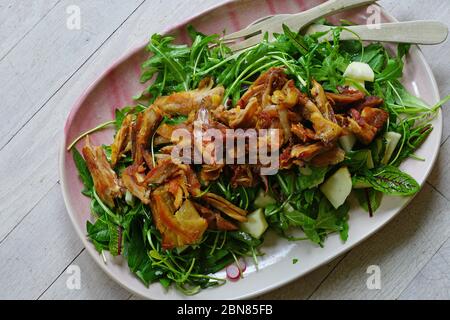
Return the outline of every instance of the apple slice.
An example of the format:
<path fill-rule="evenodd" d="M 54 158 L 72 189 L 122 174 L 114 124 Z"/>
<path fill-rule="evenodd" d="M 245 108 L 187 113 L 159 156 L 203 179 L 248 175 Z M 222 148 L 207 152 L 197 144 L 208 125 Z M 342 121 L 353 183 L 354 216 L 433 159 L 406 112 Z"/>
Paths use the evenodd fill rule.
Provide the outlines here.
<path fill-rule="evenodd" d="M 350 193 L 352 189 L 352 181 L 350 173 L 347 167 L 341 167 L 320 186 L 320 189 L 330 202 L 336 209 L 342 205 L 345 201 Z"/>
<path fill-rule="evenodd" d="M 268 228 L 268 224 L 265 218 L 264 211 L 260 208 L 248 215 L 247 216 L 247 221 L 245 222 L 241 222 L 240 225 L 240 229 L 245 232 L 249 234 L 253 237 L 259 239 L 266 230 Z"/>

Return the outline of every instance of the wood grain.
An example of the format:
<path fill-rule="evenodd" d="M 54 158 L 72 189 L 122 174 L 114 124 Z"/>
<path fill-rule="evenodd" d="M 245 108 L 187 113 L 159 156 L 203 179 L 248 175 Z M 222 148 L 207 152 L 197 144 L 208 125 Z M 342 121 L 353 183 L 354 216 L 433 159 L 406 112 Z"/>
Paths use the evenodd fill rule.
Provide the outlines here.
<path fill-rule="evenodd" d="M 71 225 L 70 220 L 65 210 L 65 206 L 62 200 L 59 184 L 55 184 L 47 195 L 37 205 L 30 213 L 9 235 L 0 245 L 0 258 L 1 264 L 0 271 L 0 282 L 2 289 L 0 293 L 0 299 L 37 299 L 46 288 L 50 286 L 66 267 L 83 248 L 82 244 Z"/>
<path fill-rule="evenodd" d="M 4 1 L 0 2 L 0 61 L 16 46 L 21 42 L 26 35 L 36 27 L 39 23 L 43 21 L 48 14 L 60 0 L 37 0 L 33 1 L 13 0 L 8 2 Z"/>
<path fill-rule="evenodd" d="M 0 116 L 10 119 L 0 127 L 0 148 L 1 150 L 33 116 L 71 76 L 109 37 L 144 0 L 133 0 L 127 1 L 113 0 L 109 1 L 107 6 L 99 6 L 97 2 L 63 0 L 31 31 L 8 54 L 0 63 L 0 74 L 2 74 L 0 85 L 8 94 L 3 100 L 3 105 L 0 111 Z M 78 30 L 69 30 L 66 25 L 68 15 L 66 11 L 67 6 L 76 4 L 80 7 L 82 28 Z"/>
<path fill-rule="evenodd" d="M 83 299 L 122 299 L 135 298 L 106 276 L 83 249 L 66 213 L 58 185 L 57 161 L 63 124 L 71 106 L 98 74 L 129 50 L 145 41 L 149 35 L 218 3 L 213 0 L 188 2 L 179 0 L 160 1 L 76 0 L 69 1 L 61 0 L 35 1 L 28 9 L 17 0 L 4 1 L 0 5 L 0 83 L 3 105 L 0 109 L 0 116 L 4 119 L 0 128 L 0 252 L 0 288 L 0 298 Z M 267 299 L 345 298 L 404 299 L 435 297 L 449 298 L 448 264 L 450 260 L 449 229 L 450 194 L 448 173 L 450 140 L 445 140 L 435 169 L 429 179 L 429 183 L 408 208 L 378 233 L 344 256 L 290 284 L 263 296 Z M 449 8 L 446 3 L 427 0 L 400 1 L 382 0 L 381 4 L 400 20 L 435 19 L 448 24 Z M 434 72 L 442 95 L 450 92 L 448 53 L 450 49 L 450 40 L 441 46 L 422 48 Z M 82 10 L 82 31 L 68 31 L 65 27 L 65 8 L 70 4 L 79 5 Z M 369 264 L 380 264 L 382 275 L 382 290 L 368 290 L 365 284 L 367 278 L 366 269 Z M 66 268 L 72 264 L 79 265 L 82 271 L 82 289 L 69 291 L 65 284 L 67 279 Z M 450 136 L 449 117 L 445 117 L 444 140 Z"/>

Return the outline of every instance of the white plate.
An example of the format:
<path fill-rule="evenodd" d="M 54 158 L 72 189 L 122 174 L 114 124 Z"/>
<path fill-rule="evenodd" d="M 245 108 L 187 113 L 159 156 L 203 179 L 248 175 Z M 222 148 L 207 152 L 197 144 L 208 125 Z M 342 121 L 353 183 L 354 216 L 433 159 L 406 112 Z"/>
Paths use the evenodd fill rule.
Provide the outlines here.
<path fill-rule="evenodd" d="M 88 252 L 103 270 L 113 279 L 132 292 L 142 297 L 153 299 L 236 299 L 253 297 L 274 289 L 302 276 L 350 249 L 374 233 L 394 217 L 408 202 L 410 198 L 394 197 L 385 197 L 380 207 L 372 218 L 356 205 L 351 206 L 349 238 L 346 243 L 342 242 L 337 234 L 328 237 L 324 249 L 307 242 L 289 242 L 271 234 L 266 237 L 262 250 L 266 254 L 259 259 L 259 272 L 250 264 L 245 273 L 245 278 L 236 282 L 229 282 L 223 286 L 204 290 L 192 297 L 187 297 L 173 288 L 166 290 L 158 283 L 145 287 L 129 270 L 126 263 L 121 260 L 107 257 L 108 263 L 104 263 L 92 244 L 86 239 L 85 221 L 90 219 L 88 199 L 80 195 L 81 187 L 71 156 L 65 149 L 70 142 L 82 132 L 100 123 L 111 119 L 113 108 L 131 103 L 131 97 L 142 89 L 138 82 L 139 64 L 144 61 L 146 54 L 142 46 L 118 61 L 95 82 L 78 101 L 66 122 L 64 142 L 60 154 L 60 171 L 62 190 L 69 215 Z M 270 1 L 252 0 L 222 5 L 207 12 L 184 24 L 191 23 L 205 33 L 219 33 L 225 28 L 230 32 L 243 27 L 258 18 L 269 14 L 298 12 L 322 1 Z M 404 69 L 404 83 L 409 90 L 432 105 L 439 100 L 439 94 L 434 77 L 420 50 L 416 47 L 412 47 Z M 442 117 L 440 112 L 433 122 L 434 130 L 416 153 L 427 161 L 406 160 L 401 168 L 411 174 L 420 184 L 424 183 L 432 168 L 436 159 L 441 141 L 442 125 Z M 342 14 L 338 16 L 362 25 L 370 14 L 363 8 Z M 93 136 L 94 144 L 111 143 L 112 131 L 106 130 Z M 181 42 L 187 39 L 183 26 L 178 26 L 170 29 L 170 33 L 177 33 Z M 381 22 L 396 21 L 393 17 L 381 10 Z M 294 258 L 300 260 L 295 264 L 291 263 Z"/>

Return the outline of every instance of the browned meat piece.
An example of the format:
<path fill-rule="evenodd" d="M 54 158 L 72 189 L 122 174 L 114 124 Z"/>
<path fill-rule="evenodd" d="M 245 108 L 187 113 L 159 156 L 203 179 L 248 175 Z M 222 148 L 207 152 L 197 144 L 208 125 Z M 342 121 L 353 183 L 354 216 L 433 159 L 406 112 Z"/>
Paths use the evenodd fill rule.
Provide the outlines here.
<path fill-rule="evenodd" d="M 288 142 L 291 137 L 291 127 L 290 122 L 288 116 L 288 111 L 285 109 L 278 108 L 279 127 L 282 129 L 282 136 L 281 143 L 283 144 Z"/>
<path fill-rule="evenodd" d="M 208 225 L 206 220 L 201 217 L 190 200 L 185 200 L 178 211 L 174 208 L 172 195 L 167 191 L 165 187 L 158 187 L 151 195 L 151 200 L 150 204 L 152 215 L 156 225 L 162 236 L 162 247 L 165 249 L 169 249 L 197 243 L 201 240 L 202 236 Z"/>
<path fill-rule="evenodd" d="M 208 192 L 202 197 L 208 204 L 232 218 L 240 222 L 244 222 L 247 221 L 246 216 L 248 212 L 236 206 L 230 202 L 223 198 L 213 193 Z"/>
<path fill-rule="evenodd" d="M 301 123 L 299 123 L 291 125 L 291 132 L 299 139 L 304 143 L 313 141 L 318 139 L 315 134 L 313 130 L 304 127 Z"/>
<path fill-rule="evenodd" d="M 243 110 L 239 106 L 229 111 L 228 120 L 229 118 L 229 124 L 231 128 L 246 128 L 255 127 L 257 119 L 257 114 L 260 109 L 260 106 L 257 99 L 254 97 L 249 100 L 249 101 Z"/>
<path fill-rule="evenodd" d="M 308 99 L 304 105 L 303 114 L 306 119 L 311 121 L 316 134 L 318 138 L 327 144 L 339 138 L 342 132 L 342 128 L 335 123 L 329 120 L 324 118 L 322 114 L 317 107 L 312 101 Z"/>
<path fill-rule="evenodd" d="M 133 158 L 135 164 L 141 164 L 144 160 L 144 152 L 148 146 L 150 142 L 153 133 L 158 125 L 162 119 L 161 111 L 156 107 L 152 105 L 143 112 L 139 114 L 136 123 L 134 130 L 133 137 L 134 141 L 133 146 Z M 149 166 L 152 166 L 151 162 L 146 164 Z"/>
<path fill-rule="evenodd" d="M 215 214 L 216 222 L 216 226 L 218 230 L 229 231 L 239 230 L 238 229 L 238 227 L 236 225 L 222 217 L 219 213 L 217 213 Z"/>
<path fill-rule="evenodd" d="M 203 165 L 200 171 L 200 180 L 206 183 L 212 181 L 217 180 L 219 177 L 221 173 L 224 166 L 224 164 L 206 164 L 204 165 Z"/>
<path fill-rule="evenodd" d="M 86 161 L 87 166 L 93 179 L 95 191 L 103 202 L 110 207 L 115 207 L 114 199 L 123 195 L 122 193 L 117 176 L 108 161 L 102 147 L 98 146 L 91 146 L 89 136 L 87 136 L 85 145 L 82 150 L 83 155 Z"/>
<path fill-rule="evenodd" d="M 154 146 L 158 146 L 171 143 L 172 142 L 168 139 L 167 139 L 164 137 L 157 135 L 159 136 L 155 136 L 154 142 Z"/>
<path fill-rule="evenodd" d="M 267 129 L 271 127 L 273 120 L 273 119 L 277 116 L 272 113 L 267 111 L 263 111 L 258 114 L 257 125 L 256 123 L 256 128 L 261 129 Z"/>
<path fill-rule="evenodd" d="M 367 96 L 369 97 L 365 97 L 362 101 L 357 103 L 357 104 L 353 107 L 359 111 L 366 107 L 370 107 L 374 108 L 378 107 L 383 104 L 384 100 L 380 98 L 375 96 Z"/>
<path fill-rule="evenodd" d="M 111 146 L 111 166 L 114 168 L 122 154 L 130 150 L 131 146 L 131 141 L 132 119 L 132 115 L 127 115 L 123 121 L 121 128 L 118 131 Z"/>
<path fill-rule="evenodd" d="M 207 85 L 199 87 L 200 88 L 191 91 L 174 93 L 168 96 L 163 96 L 156 99 L 154 103 L 157 106 L 167 115 L 189 115 L 190 112 L 198 110 L 203 102 L 207 101 L 207 109 L 216 109 L 221 103 L 224 92 L 223 86 L 218 86 L 212 89 L 213 83 L 212 79 Z"/>
<path fill-rule="evenodd" d="M 162 123 L 158 128 L 156 131 L 157 134 L 162 137 L 166 139 L 166 141 L 171 141 L 173 132 L 177 129 L 182 127 L 183 126 L 175 125 L 170 125 L 166 123 Z"/>
<path fill-rule="evenodd" d="M 283 68 L 274 67 L 259 76 L 250 87 L 247 91 L 241 98 L 236 105 L 242 108 L 248 104 L 250 98 L 255 97 L 257 98 L 259 103 L 263 108 L 271 104 L 271 97 L 273 92 L 278 89 L 278 90 L 282 89 L 286 82 L 288 81 L 285 72 Z"/>
<path fill-rule="evenodd" d="M 359 112 L 355 108 L 350 110 L 351 115 L 348 119 L 348 127 L 350 131 L 354 133 L 358 140 L 367 145 L 373 140 L 377 132 L 377 128 L 368 124 L 361 116 Z"/>
<path fill-rule="evenodd" d="M 289 147 L 284 148 L 281 154 L 280 155 L 280 162 L 279 160 L 280 169 L 290 169 L 292 165 L 292 159 L 291 154 L 292 146 L 287 146 Z"/>
<path fill-rule="evenodd" d="M 167 184 L 167 188 L 169 192 L 173 195 L 174 199 L 174 205 L 177 210 L 180 207 L 183 202 L 183 200 L 188 198 L 189 194 L 187 184 L 187 180 L 185 175 L 181 173 L 181 175 L 176 176 L 168 181 Z"/>
<path fill-rule="evenodd" d="M 363 100 L 364 99 L 364 95 L 365 94 L 360 91 L 356 90 L 347 90 L 343 92 L 345 93 L 335 94 L 337 93 L 326 92 L 326 97 L 333 102 L 333 104 L 339 107 L 348 106 Z"/>
<path fill-rule="evenodd" d="M 199 213 L 203 218 L 207 220 L 209 229 L 227 231 L 231 231 L 239 229 L 236 225 L 222 217 L 220 214 L 206 207 L 194 202 L 193 204 Z"/>
<path fill-rule="evenodd" d="M 350 131 L 354 133 L 358 140 L 367 145 L 371 143 L 375 137 L 379 129 L 383 127 L 387 121 L 389 115 L 387 111 L 377 108 L 365 107 L 361 114 L 354 108 L 350 109 L 351 117 L 342 117 L 339 121 Z"/>
<path fill-rule="evenodd" d="M 251 187 L 255 185 L 256 181 L 253 174 L 251 167 L 248 165 L 235 165 L 232 167 L 233 175 L 231 179 L 231 184 L 233 188 L 235 188 L 239 186 L 247 187 Z"/>
<path fill-rule="evenodd" d="M 314 166 L 319 167 L 326 167 L 330 165 L 335 165 L 344 161 L 345 157 L 345 151 L 338 147 L 335 147 L 322 153 L 316 156 L 312 159 L 310 163 Z"/>
<path fill-rule="evenodd" d="M 180 168 L 177 164 L 173 163 L 171 159 L 169 158 L 161 161 L 146 175 L 145 179 L 145 183 L 148 184 L 161 184 L 168 180 L 171 177 L 180 170 Z"/>
<path fill-rule="evenodd" d="M 188 189 L 189 192 L 192 196 L 197 197 L 201 194 L 201 185 L 198 179 L 196 174 L 190 166 L 186 166 L 186 168 L 184 171 L 186 176 Z"/>
<path fill-rule="evenodd" d="M 122 180 L 123 184 L 128 191 L 133 195 L 139 199 L 145 204 L 149 204 L 150 190 L 146 186 L 144 182 L 144 177 L 143 173 L 140 173 L 139 166 L 134 164 L 125 169 L 122 174 Z"/>
<path fill-rule="evenodd" d="M 326 146 L 321 142 L 311 144 L 307 145 L 294 145 L 291 150 L 290 154 L 291 158 L 299 159 L 304 161 L 308 161 L 319 154 L 324 152 L 328 150 Z"/>
<path fill-rule="evenodd" d="M 334 112 L 328 99 L 323 88 L 317 81 L 313 80 L 312 83 L 313 87 L 311 90 L 311 94 L 314 98 L 315 99 L 316 105 L 324 117 L 324 118 L 333 122 L 335 122 L 334 113 Z"/>
<path fill-rule="evenodd" d="M 293 80 L 288 80 L 281 90 L 275 90 L 271 98 L 273 104 L 279 105 L 281 109 L 289 109 L 293 107 L 298 104 L 298 99 L 301 93 L 300 92 L 295 86 L 295 84 Z"/>
<path fill-rule="evenodd" d="M 386 123 L 388 118 L 389 118 L 389 113 L 386 111 L 382 109 L 369 107 L 364 107 L 361 113 L 361 117 L 364 119 L 366 123 L 377 128 L 377 129 L 381 129 L 385 124 Z"/>

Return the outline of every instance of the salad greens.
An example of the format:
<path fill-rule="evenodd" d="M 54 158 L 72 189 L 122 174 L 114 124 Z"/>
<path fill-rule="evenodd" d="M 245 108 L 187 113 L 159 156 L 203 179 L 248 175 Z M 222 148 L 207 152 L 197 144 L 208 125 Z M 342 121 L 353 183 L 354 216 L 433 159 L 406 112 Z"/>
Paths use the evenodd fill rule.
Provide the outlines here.
<path fill-rule="evenodd" d="M 150 85 L 136 98 L 136 105 L 117 110 L 114 125 L 119 129 L 126 115 L 142 111 L 159 96 L 197 88 L 202 79 L 210 77 L 225 88 L 224 105 L 233 106 L 258 75 L 271 67 L 284 67 L 287 74 L 304 93 L 308 93 L 315 78 L 326 91 L 337 92 L 337 87 L 345 85 L 344 71 L 351 62 L 356 61 L 368 63 L 375 74 L 375 81 L 361 88 L 366 94 L 381 97 L 384 101 L 383 108 L 389 112 L 389 120 L 383 132 L 397 132 L 402 136 L 386 166 L 381 162 L 387 144 L 382 134 L 367 146 L 357 145 L 354 150 L 346 153 L 344 163 L 352 175 L 355 195 L 364 209 L 372 214 L 380 205 L 383 194 L 407 196 L 415 194 L 421 187 L 412 177 L 397 168 L 406 158 L 418 158 L 413 154 L 432 130 L 431 121 L 439 108 L 449 97 L 431 107 L 408 92 L 400 82 L 408 45 L 399 45 L 396 56 L 392 56 L 379 42 L 365 46 L 359 41 L 339 41 L 340 29 L 333 30 L 333 42 L 318 42 L 323 34 L 301 35 L 284 27 L 284 33 L 275 35 L 275 41 L 262 40 L 261 44 L 234 54 L 219 39 L 219 35 L 204 35 L 189 25 L 188 30 L 193 45 L 174 43 L 174 37 L 156 34 L 151 37 L 147 49 L 151 56 L 143 63 L 141 81 Z M 73 158 L 84 186 L 83 194 L 91 198 L 91 210 L 96 219 L 94 224 L 88 221 L 86 226 L 88 237 L 99 252 L 108 251 L 112 256 L 121 255 L 127 260 L 129 268 L 145 285 L 158 281 L 165 287 L 174 286 L 186 294 L 196 294 L 200 289 L 223 284 L 224 280 L 211 275 L 219 271 L 242 256 L 250 256 L 257 264 L 257 257 L 263 253 L 258 249 L 264 239 L 256 239 L 241 231 L 223 231 L 207 230 L 199 244 L 163 251 L 160 232 L 155 227 L 149 207 L 138 201 L 119 200 L 114 212 L 104 204 L 95 192 L 92 178 L 82 155 L 73 147 Z M 328 234 L 338 232 L 343 242 L 348 238 L 349 202 L 335 209 L 317 187 L 341 165 L 324 168 L 309 167 L 278 171 L 276 175 L 268 177 L 268 193 L 275 201 L 264 208 L 264 214 L 271 229 L 289 240 L 309 240 L 322 247 Z M 206 189 L 221 196 L 245 210 L 256 210 L 254 203 L 260 188 L 231 187 L 230 176 L 223 175 Z M 121 171 L 132 161 L 129 156 L 121 159 L 114 170 Z M 162 120 L 169 123 L 184 122 L 185 118 Z M 368 166 L 369 156 L 374 168 Z M 299 236 L 294 230 L 302 230 Z M 107 155 L 109 147 L 104 146 Z"/>

